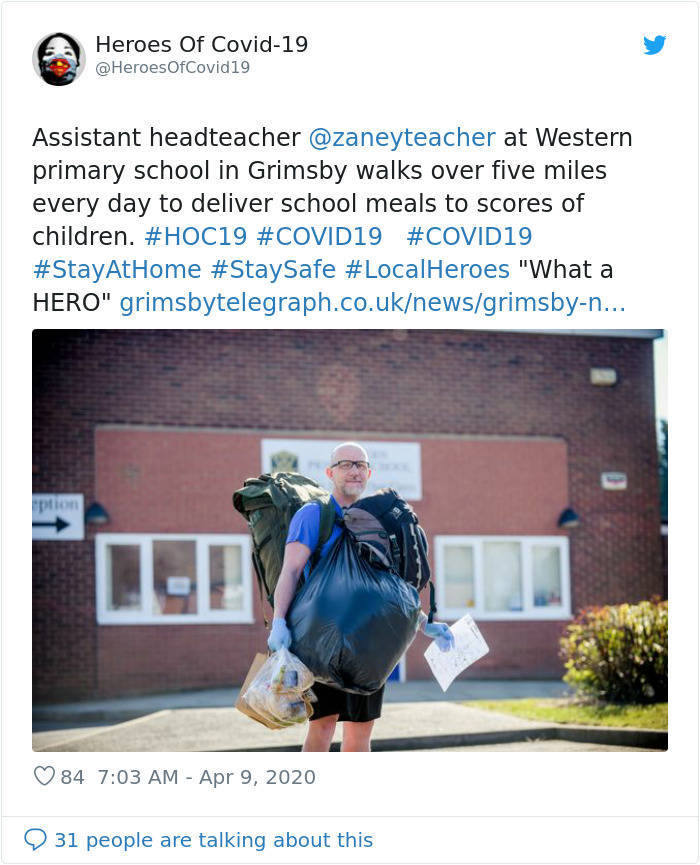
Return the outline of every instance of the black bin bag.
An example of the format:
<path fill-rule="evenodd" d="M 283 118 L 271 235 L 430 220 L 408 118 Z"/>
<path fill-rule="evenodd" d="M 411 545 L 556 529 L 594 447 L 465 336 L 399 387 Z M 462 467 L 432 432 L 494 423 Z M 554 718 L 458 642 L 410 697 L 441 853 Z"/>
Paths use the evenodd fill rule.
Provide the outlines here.
<path fill-rule="evenodd" d="M 417 590 L 390 569 L 372 565 L 360 555 L 352 535 L 345 529 L 335 545 L 311 573 L 297 594 L 286 618 L 293 637 L 291 650 L 313 673 L 317 681 L 350 693 L 368 695 L 382 687 L 416 634 L 421 610 Z"/>

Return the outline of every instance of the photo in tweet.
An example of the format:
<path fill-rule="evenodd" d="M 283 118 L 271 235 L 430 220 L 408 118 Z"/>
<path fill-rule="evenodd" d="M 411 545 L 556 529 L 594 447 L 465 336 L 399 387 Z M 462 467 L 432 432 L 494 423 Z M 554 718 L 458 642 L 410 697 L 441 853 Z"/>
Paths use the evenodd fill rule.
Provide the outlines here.
<path fill-rule="evenodd" d="M 653 356 L 663 331 L 552 333 L 433 331 L 34 331 L 34 676 L 37 750 L 139 751 L 326 750 L 342 737 L 343 750 L 398 750 L 506 744 L 526 750 L 533 739 L 557 748 L 666 747 L 667 657 L 665 467 L 667 424 L 656 412 Z M 460 667 L 450 625 L 468 615 L 485 644 L 480 654 Z M 470 666 L 446 692 L 439 686 L 424 655 L 432 641 L 451 678 Z M 638 723 L 624 717 L 623 703 L 637 705 Z M 607 668 L 595 674 L 604 649 Z"/>

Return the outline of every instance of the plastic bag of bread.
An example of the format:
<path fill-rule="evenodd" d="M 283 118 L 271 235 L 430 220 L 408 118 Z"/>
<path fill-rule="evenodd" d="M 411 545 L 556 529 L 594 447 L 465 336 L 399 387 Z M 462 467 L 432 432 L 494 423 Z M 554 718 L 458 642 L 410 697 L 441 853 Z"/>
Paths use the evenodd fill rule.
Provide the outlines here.
<path fill-rule="evenodd" d="M 313 674 L 298 658 L 286 649 L 280 649 L 268 658 L 241 697 L 247 707 L 274 727 L 281 728 L 307 722 L 313 711 L 311 704 L 315 701 L 315 697 L 310 689 L 314 680 Z"/>

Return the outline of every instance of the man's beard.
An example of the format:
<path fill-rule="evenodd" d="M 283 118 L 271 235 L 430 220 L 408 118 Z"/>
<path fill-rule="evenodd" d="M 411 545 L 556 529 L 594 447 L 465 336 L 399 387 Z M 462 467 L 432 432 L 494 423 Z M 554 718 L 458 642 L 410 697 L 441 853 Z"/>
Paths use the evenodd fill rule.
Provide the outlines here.
<path fill-rule="evenodd" d="M 343 495 L 349 498 L 359 498 L 364 492 L 366 485 L 359 481 L 353 484 L 347 481 L 346 481 L 339 487 Z"/>

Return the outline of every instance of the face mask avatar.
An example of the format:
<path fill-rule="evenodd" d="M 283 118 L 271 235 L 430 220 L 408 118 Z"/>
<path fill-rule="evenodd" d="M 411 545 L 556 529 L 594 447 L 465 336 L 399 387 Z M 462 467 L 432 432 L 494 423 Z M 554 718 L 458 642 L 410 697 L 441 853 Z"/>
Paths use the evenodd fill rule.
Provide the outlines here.
<path fill-rule="evenodd" d="M 42 67 L 44 72 L 56 78 L 66 82 L 70 81 L 75 77 L 76 71 L 76 63 L 74 59 L 66 57 L 62 55 L 56 55 L 50 58 L 45 58 L 42 62 Z"/>
<path fill-rule="evenodd" d="M 71 83 L 76 75 L 78 65 L 71 46 L 62 40 L 52 39 L 47 45 L 41 61 L 41 73 L 43 78 L 47 83 L 60 86 Z"/>

